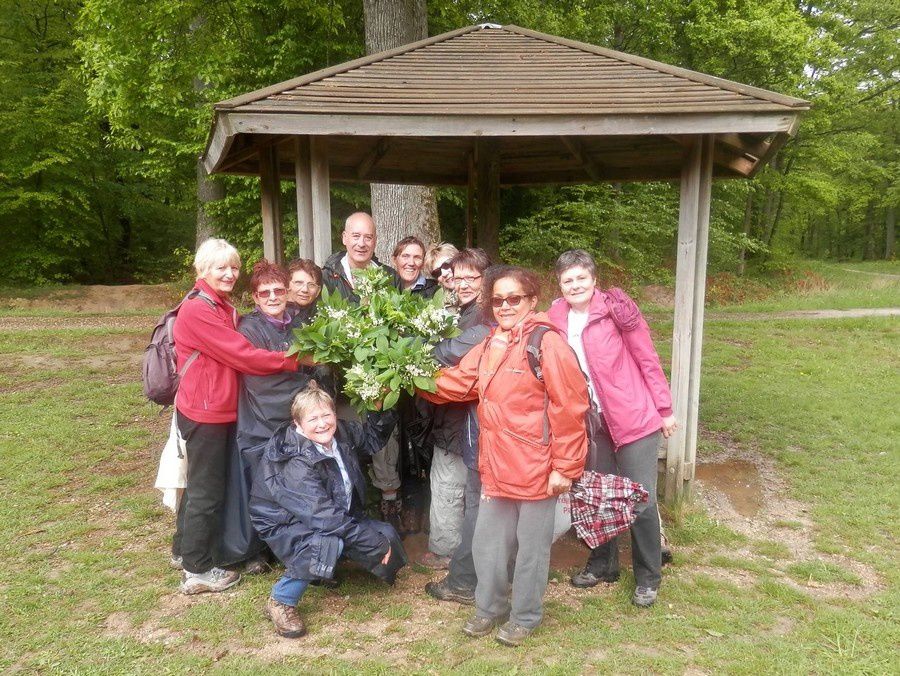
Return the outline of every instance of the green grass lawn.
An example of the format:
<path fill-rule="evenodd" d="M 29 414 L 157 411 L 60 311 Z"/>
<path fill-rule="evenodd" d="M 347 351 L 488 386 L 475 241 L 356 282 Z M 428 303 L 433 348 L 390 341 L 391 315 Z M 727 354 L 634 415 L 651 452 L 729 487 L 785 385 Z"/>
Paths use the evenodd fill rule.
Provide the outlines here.
<path fill-rule="evenodd" d="M 300 605 L 311 632 L 296 642 L 276 638 L 260 609 L 277 572 L 246 581 L 225 595 L 185 598 L 175 593 L 179 575 L 166 566 L 172 519 L 161 507 L 152 485 L 168 421 L 143 401 L 137 376 L 145 331 L 81 329 L 0 332 L 0 444 L 2 501 L 0 505 L 0 670 L 57 673 L 343 673 L 432 672 L 493 673 L 897 673 L 900 611 L 896 549 L 900 531 L 900 455 L 897 404 L 900 400 L 900 320 L 892 317 L 850 320 L 711 323 L 707 328 L 703 370 L 700 461 L 734 455 L 758 463 L 763 479 L 779 481 L 756 518 L 740 519 L 709 509 L 709 494 L 668 510 L 668 530 L 677 552 L 675 565 L 666 568 L 659 603 L 647 612 L 630 606 L 633 579 L 626 575 L 618 584 L 585 591 L 571 589 L 557 572 L 547 594 L 545 624 L 523 650 L 504 649 L 491 639 L 470 640 L 458 631 L 469 609 L 431 601 L 420 589 L 432 577 L 420 569 L 405 571 L 393 591 L 353 572 L 336 592 L 313 588 Z M 660 352 L 668 354 L 671 323 L 655 323 Z"/>

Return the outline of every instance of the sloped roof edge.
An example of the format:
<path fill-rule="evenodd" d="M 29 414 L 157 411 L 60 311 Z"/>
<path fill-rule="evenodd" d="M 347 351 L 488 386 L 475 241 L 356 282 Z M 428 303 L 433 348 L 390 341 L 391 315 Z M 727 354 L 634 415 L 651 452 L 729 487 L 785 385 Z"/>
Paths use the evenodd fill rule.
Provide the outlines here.
<path fill-rule="evenodd" d="M 509 24 L 501 28 L 525 36 L 535 38 L 647 68 L 700 83 L 718 87 L 725 90 L 758 98 L 794 108 L 808 108 L 811 104 L 805 100 L 737 82 L 634 55 L 540 32 Z"/>
<path fill-rule="evenodd" d="M 323 69 L 213 104 L 215 110 L 225 110 L 257 101 L 288 90 L 364 66 L 379 62 L 391 57 L 406 53 L 468 33 L 482 29 L 482 25 L 473 25 L 407 44 Z"/>

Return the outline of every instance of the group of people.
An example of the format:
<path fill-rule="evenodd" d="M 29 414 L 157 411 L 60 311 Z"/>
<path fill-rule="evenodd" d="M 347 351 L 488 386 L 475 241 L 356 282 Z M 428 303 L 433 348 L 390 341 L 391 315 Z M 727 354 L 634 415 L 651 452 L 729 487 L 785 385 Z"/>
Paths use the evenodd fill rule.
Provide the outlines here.
<path fill-rule="evenodd" d="M 186 594 L 223 591 L 240 581 L 237 563 L 248 573 L 265 569 L 264 557 L 270 551 L 286 567 L 265 604 L 278 635 L 297 638 L 307 632 L 296 606 L 309 584 L 336 585 L 335 568 L 342 557 L 353 561 L 390 584 L 407 561 L 401 535 L 420 529 L 428 492 L 429 550 L 420 562 L 448 573 L 424 588 L 431 597 L 476 607 L 462 631 L 473 638 L 494 633 L 501 644 L 519 646 L 541 622 L 557 513 L 557 501 L 587 469 L 629 477 L 649 491 L 649 501 L 638 506 L 631 530 L 636 605 L 646 607 L 656 602 L 662 562 L 656 495 L 657 447 L 675 428 L 670 392 L 647 326 L 637 306 L 621 289 L 600 290 L 595 263 L 584 250 L 563 252 L 555 268 L 561 294 L 546 313 L 538 312 L 540 284 L 536 274 L 519 266 L 493 265 L 483 250 L 442 244 L 428 248 L 414 236 L 396 244 L 391 268 L 375 259 L 376 227 L 370 215 L 359 212 L 348 217 L 341 237 L 344 247 L 320 267 L 307 260 L 294 260 L 287 269 L 264 260 L 254 267 L 250 285 L 256 308 L 241 319 L 230 298 L 241 269 L 237 251 L 224 240 L 209 239 L 196 251 L 196 289 L 180 309 L 173 329 L 180 381 L 175 403 L 177 427 L 186 448 L 188 473 L 173 540 L 173 564 L 183 570 L 181 589 Z M 341 375 L 303 355 L 286 356 L 293 329 L 311 320 L 322 286 L 357 303 L 353 271 L 372 266 L 384 267 L 398 288 L 432 297 L 439 287 L 458 315 L 459 336 L 437 342 L 432 353 L 441 367 L 434 392 L 422 392 L 404 405 L 358 417 L 338 393 Z M 592 550 L 584 569 L 571 577 L 571 584 L 583 588 L 619 579 L 618 544 L 613 540 Z M 371 459 L 370 483 L 381 492 L 379 520 L 366 514 L 364 465 Z"/>

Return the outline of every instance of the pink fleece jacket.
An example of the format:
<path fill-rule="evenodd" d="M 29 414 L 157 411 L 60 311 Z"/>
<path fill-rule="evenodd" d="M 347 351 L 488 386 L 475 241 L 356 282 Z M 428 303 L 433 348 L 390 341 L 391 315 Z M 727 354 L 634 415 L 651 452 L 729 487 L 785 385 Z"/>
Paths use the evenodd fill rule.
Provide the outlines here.
<path fill-rule="evenodd" d="M 662 429 L 662 418 L 672 415 L 671 393 L 657 353 L 654 347 L 648 326 L 635 302 L 623 291 L 615 288 L 605 292 L 596 289 L 590 303 L 588 324 L 581 337 L 589 369 L 589 376 L 600 401 L 603 416 L 616 449 Z M 567 338 L 569 305 L 563 298 L 555 300 L 548 312 L 550 319 L 563 336 Z"/>

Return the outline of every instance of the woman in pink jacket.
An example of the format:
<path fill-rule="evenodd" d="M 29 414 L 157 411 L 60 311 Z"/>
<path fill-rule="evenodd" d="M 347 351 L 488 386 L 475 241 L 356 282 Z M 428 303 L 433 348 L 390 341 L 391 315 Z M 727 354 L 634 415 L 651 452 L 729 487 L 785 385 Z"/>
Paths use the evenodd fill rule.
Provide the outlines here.
<path fill-rule="evenodd" d="M 602 290 L 597 286 L 595 262 L 584 250 L 571 250 L 562 254 L 556 262 L 555 270 L 563 297 L 554 302 L 547 315 L 572 347 L 588 380 L 591 408 L 588 414 L 590 441 L 587 469 L 624 476 L 643 485 L 651 498 L 636 509 L 637 517 L 631 529 L 633 569 L 637 585 L 632 601 L 638 606 L 647 607 L 655 602 L 661 578 L 660 527 L 656 502 L 657 457 L 661 436 L 668 437 L 676 427 L 669 387 L 647 325 L 634 301 L 619 289 Z M 584 569 L 570 580 L 575 587 L 592 587 L 601 582 L 615 582 L 619 576 L 617 538 L 593 550 Z"/>

